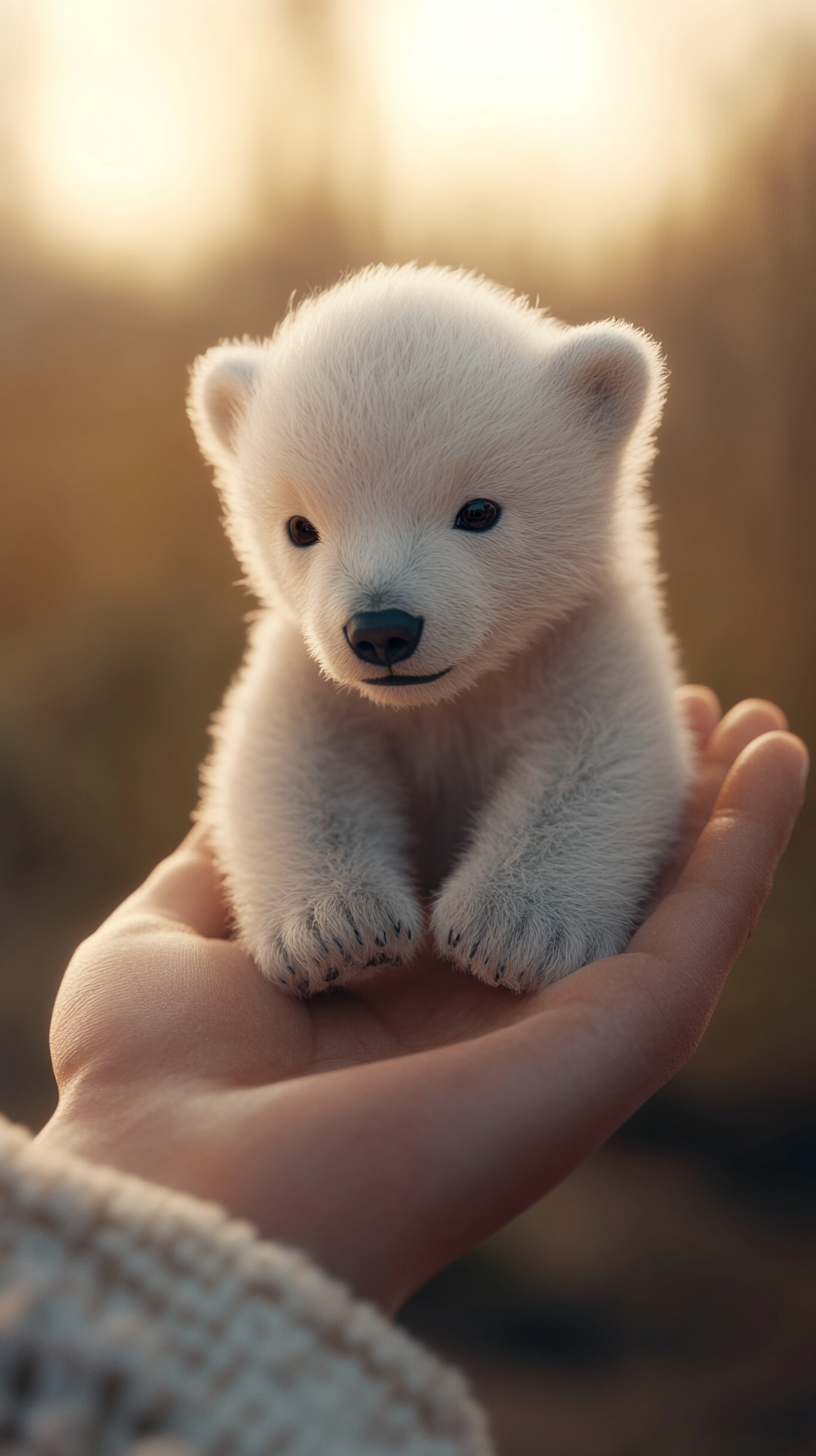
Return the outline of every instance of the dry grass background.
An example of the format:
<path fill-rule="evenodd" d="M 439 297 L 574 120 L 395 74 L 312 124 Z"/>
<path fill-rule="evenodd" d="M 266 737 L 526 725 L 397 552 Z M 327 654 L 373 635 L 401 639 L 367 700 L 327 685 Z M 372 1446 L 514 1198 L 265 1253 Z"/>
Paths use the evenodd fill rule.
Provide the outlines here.
<path fill-rule="evenodd" d="M 71 947 L 185 833 L 209 719 L 240 656 L 246 599 L 220 528 L 216 499 L 184 418 L 186 368 L 198 351 L 219 337 L 270 331 L 294 289 L 303 292 L 373 258 L 402 261 L 398 248 L 384 246 L 373 206 L 361 220 L 320 189 L 293 207 L 275 246 L 264 244 L 264 229 L 181 301 L 76 277 L 11 230 L 0 258 L 0 954 L 0 1098 L 5 1111 L 37 1125 L 55 1098 L 45 1049 L 50 1003 Z M 816 822 L 811 798 L 765 914 L 694 1062 L 600 1155 L 510 1230 L 428 1289 L 405 1315 L 411 1324 L 467 1365 L 493 1413 L 503 1456 L 766 1456 L 816 1453 L 816 1398 L 811 1354 L 816 1327 L 816 979 L 814 975 Z M 816 60 L 808 43 L 791 45 L 774 111 L 731 143 L 694 214 L 665 215 L 638 243 L 580 274 L 526 242 L 484 247 L 430 235 L 425 260 L 467 264 L 543 300 L 571 323 L 613 315 L 633 320 L 663 342 L 673 377 L 655 480 L 671 608 L 690 678 L 711 682 L 728 705 L 745 694 L 777 698 L 803 737 L 814 741 L 816 482 Z"/>

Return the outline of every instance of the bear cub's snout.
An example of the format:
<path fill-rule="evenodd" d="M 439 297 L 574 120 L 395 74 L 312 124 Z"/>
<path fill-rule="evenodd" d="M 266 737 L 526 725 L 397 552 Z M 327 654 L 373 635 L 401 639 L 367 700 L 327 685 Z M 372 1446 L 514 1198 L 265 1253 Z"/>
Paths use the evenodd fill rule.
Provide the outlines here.
<path fill-rule="evenodd" d="M 418 646 L 424 623 L 422 618 L 413 616 L 399 609 L 388 609 L 357 614 L 350 618 L 344 628 L 346 639 L 356 656 L 363 662 L 389 667 L 412 656 Z"/>

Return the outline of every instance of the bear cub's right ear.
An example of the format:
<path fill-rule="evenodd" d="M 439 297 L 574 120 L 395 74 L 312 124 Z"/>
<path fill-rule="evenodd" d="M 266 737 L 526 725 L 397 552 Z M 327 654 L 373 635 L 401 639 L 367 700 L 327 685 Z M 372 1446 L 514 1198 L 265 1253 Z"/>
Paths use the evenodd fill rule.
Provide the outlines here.
<path fill-rule="evenodd" d="M 558 386 L 583 426 L 599 445 L 615 448 L 624 444 L 641 418 L 651 397 L 651 423 L 655 424 L 665 390 L 666 371 L 657 345 L 647 336 L 626 324 L 609 321 L 565 330 L 563 340 L 548 366 Z"/>
<path fill-rule="evenodd" d="M 193 366 L 188 401 L 188 413 L 199 445 L 206 459 L 216 466 L 234 457 L 237 430 L 245 414 L 259 377 L 263 353 L 262 346 L 244 342 L 217 345 L 198 358 Z"/>

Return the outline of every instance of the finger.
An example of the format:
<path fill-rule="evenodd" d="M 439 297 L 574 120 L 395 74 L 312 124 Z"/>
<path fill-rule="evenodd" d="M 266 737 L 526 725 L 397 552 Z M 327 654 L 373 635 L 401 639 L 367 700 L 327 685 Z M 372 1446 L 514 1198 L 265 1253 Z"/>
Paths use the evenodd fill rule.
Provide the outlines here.
<path fill-rule="evenodd" d="M 741 753 L 727 775 L 710 818 L 674 890 L 635 935 L 629 950 L 654 955 L 693 982 L 704 967 L 717 967 L 718 987 L 754 926 L 771 886 L 773 873 L 788 840 L 802 802 L 809 761 L 804 743 L 789 733 L 773 730 L 752 741 Z"/>
<path fill-rule="evenodd" d="M 676 697 L 695 744 L 699 749 L 705 744 L 722 716 L 722 709 L 716 694 L 706 686 L 686 683 L 677 690 Z"/>
<path fill-rule="evenodd" d="M 778 730 L 784 731 L 788 728 L 787 718 L 783 710 L 773 702 L 757 698 L 749 698 L 741 701 L 726 713 L 714 730 L 706 747 L 707 756 L 715 758 L 729 766 L 747 744 L 762 733 Z"/>
<path fill-rule="evenodd" d="M 181 924 L 207 938 L 227 938 L 230 928 L 229 910 L 224 891 L 223 880 L 216 866 L 205 827 L 197 824 L 174 853 L 160 863 L 143 884 L 114 913 L 109 923 L 144 914 L 177 925 Z"/>
<path fill-rule="evenodd" d="M 661 887 L 661 895 L 676 880 L 710 815 L 728 771 L 744 748 L 760 735 L 787 727 L 787 720 L 782 710 L 773 703 L 758 699 L 749 699 L 741 702 L 731 709 L 713 729 L 701 751 L 698 770 L 684 817 L 680 839 L 672 866 Z"/>
<path fill-rule="evenodd" d="M 731 964 L 755 921 L 800 804 L 806 755 L 800 740 L 776 731 L 748 747 L 730 773 L 715 812 L 678 886 L 634 940 L 631 953 L 586 967 L 534 1001 L 529 1019 L 466 1043 L 280 1087 L 254 1101 L 242 1130 L 242 1146 L 259 1146 L 272 1110 L 276 1124 L 274 1175 L 256 1158 L 257 1178 L 267 1181 L 270 1206 L 275 1202 L 275 1179 L 282 1177 L 290 1193 L 285 1210 L 275 1209 L 271 1232 L 296 1240 L 298 1221 L 311 1218 L 311 1248 L 362 1289 L 376 1293 L 397 1268 L 402 1285 L 392 1289 L 395 1303 L 418 1281 L 521 1211 L 574 1167 L 681 1065 L 698 1041 Z M 339 1163 L 324 1235 L 318 1226 L 321 1195 L 308 1145 L 319 1121 L 321 1149 L 331 1148 Z M 337 1238 L 347 1216 L 350 1231 L 347 1248 Z M 348 1187 L 353 1189 L 353 1207 L 340 1207 Z M 257 1183 L 247 1205 L 258 1208 Z"/>

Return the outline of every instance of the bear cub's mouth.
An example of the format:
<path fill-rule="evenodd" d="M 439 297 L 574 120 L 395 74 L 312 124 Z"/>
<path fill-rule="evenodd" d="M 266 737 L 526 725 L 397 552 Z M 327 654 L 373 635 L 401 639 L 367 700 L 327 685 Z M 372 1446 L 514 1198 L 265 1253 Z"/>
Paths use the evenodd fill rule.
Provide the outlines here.
<path fill-rule="evenodd" d="M 453 670 L 452 666 L 435 673 L 428 675 L 419 675 L 397 674 L 391 672 L 389 676 L 378 679 L 366 679 L 362 681 L 368 685 L 417 685 L 429 683 L 437 680 Z"/>

